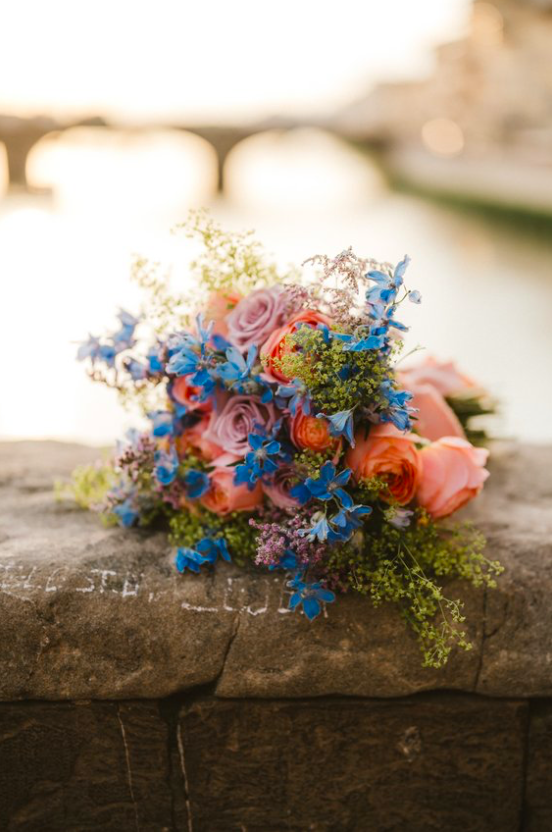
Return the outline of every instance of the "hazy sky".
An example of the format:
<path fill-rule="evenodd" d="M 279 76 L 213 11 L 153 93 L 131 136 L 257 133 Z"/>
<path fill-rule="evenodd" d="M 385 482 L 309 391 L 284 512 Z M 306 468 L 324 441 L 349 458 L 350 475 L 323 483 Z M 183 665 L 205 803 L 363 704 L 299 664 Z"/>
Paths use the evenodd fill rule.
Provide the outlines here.
<path fill-rule="evenodd" d="M 431 46 L 463 34 L 469 12 L 469 0 L 281 0 L 277 3 L 255 0 L 100 0 L 87 4 L 66 0 L 18 0 L 2 7 L 2 42 L 0 46 L 0 112 L 95 112 L 128 117 L 188 116 L 205 119 L 256 116 L 278 112 L 315 114 L 353 99 L 375 81 L 423 74 L 431 68 Z"/>

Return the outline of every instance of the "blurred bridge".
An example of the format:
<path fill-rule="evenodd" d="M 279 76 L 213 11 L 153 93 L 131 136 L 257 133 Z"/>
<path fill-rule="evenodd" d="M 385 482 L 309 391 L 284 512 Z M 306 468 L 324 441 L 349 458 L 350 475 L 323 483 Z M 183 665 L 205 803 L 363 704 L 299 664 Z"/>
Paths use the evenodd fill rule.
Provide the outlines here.
<path fill-rule="evenodd" d="M 0 114 L 0 143 L 6 147 L 9 182 L 9 189 L 14 190 L 28 190 L 27 169 L 27 159 L 33 147 L 45 136 L 59 134 L 74 128 L 83 127 L 111 129 L 119 132 L 144 133 L 161 129 L 182 131 L 196 135 L 207 141 L 213 148 L 216 154 L 218 170 L 217 179 L 217 190 L 222 193 L 225 185 L 224 178 L 225 162 L 232 149 L 245 139 L 264 132 L 276 130 L 286 131 L 304 127 L 320 127 L 340 136 L 340 131 L 327 124 L 317 124 L 282 118 L 274 118 L 250 124 L 236 125 L 155 124 L 139 126 L 126 126 L 110 122 L 100 117 L 62 123 L 48 117 L 23 118 Z M 346 141 L 348 136 L 342 135 Z"/>

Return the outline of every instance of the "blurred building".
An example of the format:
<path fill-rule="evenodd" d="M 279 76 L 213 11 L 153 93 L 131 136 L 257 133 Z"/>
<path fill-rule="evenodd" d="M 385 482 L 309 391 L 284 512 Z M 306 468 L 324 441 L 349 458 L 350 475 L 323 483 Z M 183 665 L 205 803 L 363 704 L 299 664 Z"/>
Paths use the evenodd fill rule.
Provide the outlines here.
<path fill-rule="evenodd" d="M 423 178 L 424 165 L 430 172 L 428 157 L 465 160 L 464 173 L 470 180 L 467 162 L 471 163 L 474 176 L 479 177 L 477 161 L 485 162 L 484 176 L 490 180 L 499 177 L 499 168 L 493 173 L 493 164 L 514 163 L 516 179 L 512 189 L 506 185 L 509 201 L 523 201 L 530 188 L 537 188 L 536 207 L 552 207 L 552 180 L 532 182 L 535 170 L 552 166 L 552 0 L 475 0 L 466 37 L 439 47 L 436 52 L 436 68 L 429 79 L 418 82 L 381 85 L 362 100 L 356 102 L 341 113 L 339 119 L 340 128 L 354 139 L 376 142 L 401 151 L 394 159 L 408 171 L 417 164 Z"/>

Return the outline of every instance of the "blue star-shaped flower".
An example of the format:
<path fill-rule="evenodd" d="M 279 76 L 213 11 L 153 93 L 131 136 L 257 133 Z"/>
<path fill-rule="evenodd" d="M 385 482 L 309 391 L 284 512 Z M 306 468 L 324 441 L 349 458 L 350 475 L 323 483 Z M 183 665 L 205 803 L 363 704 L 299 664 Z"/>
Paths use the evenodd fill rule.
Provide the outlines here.
<path fill-rule="evenodd" d="M 260 433 L 256 434 L 252 433 L 247 437 L 251 450 L 245 454 L 244 463 L 236 466 L 234 480 L 235 484 L 247 484 L 249 490 L 253 490 L 258 480 L 275 472 L 278 467 L 277 462 L 270 457 L 279 457 L 281 453 L 281 444 L 275 440 L 267 437 Z"/>
<path fill-rule="evenodd" d="M 162 451 L 156 451 L 154 455 L 155 468 L 154 469 L 154 476 L 158 483 L 165 486 L 169 485 L 175 480 L 178 469 L 179 461 L 175 450 L 173 448 L 169 454 Z"/>
<path fill-rule="evenodd" d="M 354 503 L 351 497 L 343 488 L 349 480 L 352 473 L 351 469 L 347 468 L 336 475 L 336 469 L 334 464 L 327 460 L 322 466 L 320 470 L 320 475 L 318 479 L 309 478 L 304 482 L 312 496 L 319 500 L 326 501 L 336 497 L 344 507 L 351 507 Z"/>
<path fill-rule="evenodd" d="M 294 570 L 298 567 L 297 558 L 296 554 L 290 549 L 286 549 L 278 562 L 269 565 L 269 570 L 272 571 L 276 569 L 290 570 Z"/>
<path fill-rule="evenodd" d="M 170 435 L 174 433 L 174 418 L 172 412 L 159 410 L 147 413 L 148 418 L 152 421 L 153 425 L 152 433 L 155 437 L 159 438 Z"/>
<path fill-rule="evenodd" d="M 331 603 L 335 601 L 335 594 L 331 591 L 323 587 L 320 582 L 308 583 L 302 580 L 302 576 L 297 576 L 287 584 L 294 590 L 289 603 L 289 607 L 292 611 L 302 606 L 304 612 L 307 617 L 311 621 L 319 615 L 322 609 L 323 603 Z"/>
<path fill-rule="evenodd" d="M 353 410 L 349 409 L 327 416 L 318 413 L 317 418 L 326 418 L 329 423 L 330 434 L 335 437 L 344 436 L 352 447 L 355 447 L 354 435 Z"/>
<path fill-rule="evenodd" d="M 115 506 L 112 510 L 121 526 L 128 527 L 132 526 L 138 517 L 139 513 L 135 507 L 133 497 L 129 496 L 127 499 Z"/>
<path fill-rule="evenodd" d="M 198 542 L 195 547 L 198 552 L 205 557 L 206 561 L 213 565 L 219 557 L 228 562 L 231 562 L 231 557 L 227 547 L 226 540 L 223 538 L 213 538 L 205 537 Z"/>
<path fill-rule="evenodd" d="M 277 389 L 277 399 L 289 399 L 287 406 L 292 416 L 295 416 L 299 407 L 305 415 L 310 415 L 311 409 L 311 399 L 309 391 L 304 382 L 299 379 L 295 379 L 286 385 L 280 385 Z M 277 402 L 279 406 L 285 406 L 284 402 Z"/>
<path fill-rule="evenodd" d="M 192 500 L 197 499 L 204 495 L 210 489 L 210 481 L 208 475 L 203 472 L 191 469 L 184 476 L 184 481 L 187 487 L 187 497 Z"/>
<path fill-rule="evenodd" d="M 209 562 L 209 559 L 196 550 L 189 547 L 181 547 L 177 549 L 175 561 L 176 567 L 179 572 L 184 573 L 187 569 L 197 574 L 200 572 L 200 568 L 204 563 Z"/>

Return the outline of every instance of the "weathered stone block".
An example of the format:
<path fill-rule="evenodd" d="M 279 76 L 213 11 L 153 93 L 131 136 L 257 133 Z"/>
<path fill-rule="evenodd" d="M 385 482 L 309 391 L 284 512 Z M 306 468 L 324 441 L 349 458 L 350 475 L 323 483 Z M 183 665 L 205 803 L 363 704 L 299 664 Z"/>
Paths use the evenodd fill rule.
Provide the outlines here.
<path fill-rule="evenodd" d="M 165 535 L 103 528 L 97 517 L 55 503 L 50 488 L 54 474 L 67 474 L 74 465 L 98 456 L 96 450 L 51 443 L 0 443 L 0 626 L 5 637 L 0 641 L 0 699 L 46 699 L 163 697 L 200 685 L 216 682 L 219 697 L 296 697 L 335 694 L 386 697 L 439 689 L 474 691 L 497 696 L 552 696 L 552 449 L 527 446 L 496 446 L 489 485 L 470 513 L 489 535 L 488 557 L 501 559 L 506 567 L 497 590 L 483 592 L 463 583 L 448 586 L 448 592 L 465 600 L 472 651 L 454 653 L 445 669 L 437 671 L 422 669 L 418 645 L 391 605 L 374 610 L 366 599 L 350 594 L 328 609 L 328 615 L 310 624 L 303 615 L 287 613 L 287 591 L 281 577 L 223 566 L 197 577 L 177 575 Z"/>
<path fill-rule="evenodd" d="M 32 703 L 0 704 L 0 829 L 10 832 L 94 832 L 98 830 L 159 832 L 173 830 L 172 801 L 169 782 L 167 724 L 160 718 L 157 703 Z"/>
<path fill-rule="evenodd" d="M 183 708 L 181 716 L 181 741 L 189 791 L 191 824 L 195 832 L 272 832 L 312 830 L 316 832 L 426 832 L 433 830 L 468 832 L 518 832 L 521 816 L 526 704 L 514 701 L 496 701 L 465 695 L 425 695 L 397 700 L 368 700 L 224 701 L 206 698 Z"/>
<path fill-rule="evenodd" d="M 533 702 L 531 708 L 528 741 L 528 751 L 525 795 L 526 799 L 524 832 L 550 832 L 552 828 L 552 702 Z"/>

